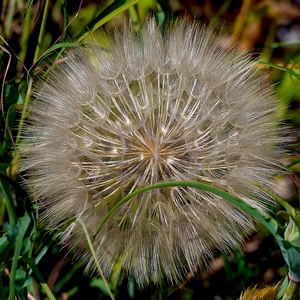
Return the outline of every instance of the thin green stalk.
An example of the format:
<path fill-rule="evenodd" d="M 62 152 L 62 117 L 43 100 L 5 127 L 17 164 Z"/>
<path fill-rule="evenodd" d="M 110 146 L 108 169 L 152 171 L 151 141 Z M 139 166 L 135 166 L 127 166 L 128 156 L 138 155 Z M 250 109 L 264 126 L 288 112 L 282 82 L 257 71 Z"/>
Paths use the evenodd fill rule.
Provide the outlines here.
<path fill-rule="evenodd" d="M 19 123 L 18 129 L 18 133 L 16 139 L 16 145 L 18 145 L 20 140 L 22 130 L 26 116 L 28 106 L 31 95 L 32 89 L 33 79 L 31 78 L 30 77 L 27 90 L 25 98 L 23 105 L 23 108 Z"/>
<path fill-rule="evenodd" d="M 115 300 L 114 296 L 113 295 L 105 278 L 98 260 L 95 252 L 90 238 L 86 227 L 82 219 L 78 217 L 75 219 L 80 223 L 82 227 L 86 238 L 91 252 L 95 261 L 96 264 L 99 272 L 104 282 L 106 288 L 108 292 L 111 299 L 114 300 Z"/>
<path fill-rule="evenodd" d="M 260 61 L 259 60 L 259 64 L 261 64 L 271 67 L 275 68 L 288 73 L 294 76 L 298 79 L 300 80 L 300 74 L 297 73 L 287 68 L 281 66 L 266 62 Z"/>
<path fill-rule="evenodd" d="M 15 298 L 15 286 L 16 274 L 18 267 L 19 259 L 21 252 L 24 235 L 25 232 L 19 228 L 23 225 L 21 225 L 20 222 L 18 225 L 19 229 L 18 230 L 19 232 L 16 238 L 15 248 L 14 252 L 14 256 L 12 262 L 11 270 L 10 274 L 9 289 L 9 295 L 8 300 L 14 300 Z"/>
<path fill-rule="evenodd" d="M 44 10 L 43 15 L 41 26 L 38 39 L 38 43 L 36 48 L 34 57 L 33 62 L 34 63 L 38 60 L 40 55 L 41 47 L 44 37 L 45 32 L 46 24 L 49 8 L 49 0 L 46 0 L 45 6 Z"/>
<path fill-rule="evenodd" d="M 240 41 L 247 18 L 248 14 L 249 14 L 252 2 L 251 0 L 243 0 L 243 1 L 240 12 L 237 17 L 235 22 L 233 36 L 233 42 L 236 43 L 239 41 Z"/>
<path fill-rule="evenodd" d="M 57 282 L 53 288 L 53 292 L 55 292 L 57 293 L 62 290 L 62 289 L 67 283 L 72 282 L 74 274 L 75 274 L 80 266 L 80 263 L 75 263 L 77 264 L 73 264 L 71 269 L 66 276 L 65 276 L 60 280 Z"/>
<path fill-rule="evenodd" d="M 166 181 L 168 182 L 163 182 L 144 187 L 133 192 L 129 194 L 116 204 L 106 215 L 93 236 L 92 239 L 93 241 L 97 235 L 100 231 L 103 226 L 112 213 L 119 207 L 128 201 L 133 197 L 141 193 L 154 189 L 176 186 L 196 188 L 197 189 L 208 191 L 225 199 L 229 201 L 248 213 L 253 217 L 261 224 L 264 225 L 276 238 L 276 232 L 274 228 L 260 211 L 252 207 L 241 199 L 226 192 L 222 190 L 209 185 L 196 182 L 184 181 Z"/>
<path fill-rule="evenodd" d="M 55 296 L 54 296 L 46 282 L 36 266 L 33 260 L 33 259 L 26 257 L 20 257 L 20 261 L 21 260 L 27 263 L 30 267 L 36 276 L 41 286 L 45 292 L 49 299 L 50 300 L 56 300 Z"/>
<path fill-rule="evenodd" d="M 115 16 L 122 12 L 126 10 L 133 5 L 134 5 L 140 1 L 141 0 L 131 0 L 127 1 L 115 1 L 102 12 L 88 25 L 89 31 L 86 32 L 76 37 L 77 41 L 79 42 L 83 41 L 86 37 L 86 36 L 97 29 Z"/>
<path fill-rule="evenodd" d="M 23 63 L 25 60 L 26 55 L 27 53 L 29 40 L 30 34 L 30 30 L 32 13 L 31 9 L 28 9 L 28 10 L 23 21 L 22 27 L 22 31 L 20 43 L 20 47 L 19 58 L 17 68 L 18 72 L 21 72 L 23 67 Z"/>
<path fill-rule="evenodd" d="M 225 0 L 216 14 L 214 18 L 214 19 L 218 19 L 217 20 L 221 18 L 225 13 L 229 7 L 232 1 L 233 0 L 226 0 L 226 2 Z"/>
<path fill-rule="evenodd" d="M 66 30 L 68 26 L 69 22 L 69 19 L 67 7 L 67 2 L 66 0 L 62 0 L 62 8 L 64 19 L 63 18 L 64 23 L 64 27 L 62 28 L 64 28 L 62 36 L 62 39 L 60 39 L 64 42 L 66 40 L 67 30 Z"/>
<path fill-rule="evenodd" d="M 283 296 L 282 300 L 293 300 L 296 296 L 300 286 L 300 283 L 297 283 L 291 280 L 290 280 L 285 292 L 284 296 Z"/>
<path fill-rule="evenodd" d="M 128 7 L 128 13 L 129 11 L 130 18 L 132 21 L 133 22 L 135 31 L 138 32 L 142 29 L 141 28 L 140 20 L 138 12 L 136 8 L 136 5 L 135 5 Z"/>

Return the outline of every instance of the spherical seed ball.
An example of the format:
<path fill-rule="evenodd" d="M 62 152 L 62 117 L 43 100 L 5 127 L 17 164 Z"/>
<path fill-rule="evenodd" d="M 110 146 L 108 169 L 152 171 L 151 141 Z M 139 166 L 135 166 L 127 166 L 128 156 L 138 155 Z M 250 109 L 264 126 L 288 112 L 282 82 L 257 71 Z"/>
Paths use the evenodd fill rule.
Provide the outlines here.
<path fill-rule="evenodd" d="M 140 33 L 136 33 L 131 24 L 112 31 L 104 31 L 87 43 L 67 53 L 64 61 L 57 64 L 37 83 L 19 147 L 21 167 L 33 199 L 38 202 L 42 217 L 50 228 L 62 229 L 62 241 L 70 244 L 76 249 L 78 258 L 85 262 L 88 270 L 96 269 L 81 226 L 75 221 L 77 216 L 83 219 L 92 238 L 106 215 L 122 198 L 139 188 L 160 182 L 185 180 L 211 184 L 241 198 L 247 203 L 265 213 L 272 200 L 254 186 L 251 181 L 272 189 L 272 177 L 280 171 L 279 159 L 282 154 L 280 146 L 283 142 L 280 132 L 275 97 L 257 76 L 254 66 L 247 55 L 222 50 L 219 37 L 213 35 L 211 29 L 202 27 L 195 22 L 178 21 L 163 31 L 153 20 L 149 19 Z M 253 226 L 250 217 L 227 201 L 208 192 L 187 187 L 166 187 L 139 194 L 117 208 L 109 217 L 92 242 L 104 273 L 109 277 L 114 269 L 114 276 L 132 274 L 141 288 L 149 283 L 178 282 L 200 265 L 206 265 L 213 257 L 214 248 L 226 252 L 236 248 Z"/>

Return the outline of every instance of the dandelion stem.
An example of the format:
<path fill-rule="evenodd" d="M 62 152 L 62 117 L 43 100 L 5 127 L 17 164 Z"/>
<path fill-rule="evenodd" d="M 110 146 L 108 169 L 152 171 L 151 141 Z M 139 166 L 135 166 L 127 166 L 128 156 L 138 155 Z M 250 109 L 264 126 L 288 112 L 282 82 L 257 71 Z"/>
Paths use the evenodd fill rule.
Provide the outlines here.
<path fill-rule="evenodd" d="M 108 292 L 111 299 L 114 300 L 115 300 L 114 296 L 113 295 L 105 278 L 98 260 L 96 255 L 90 238 L 86 227 L 83 221 L 80 217 L 77 217 L 76 220 L 80 223 L 82 227 L 86 238 L 91 252 L 97 266 L 99 272 L 104 282 L 106 288 Z"/>

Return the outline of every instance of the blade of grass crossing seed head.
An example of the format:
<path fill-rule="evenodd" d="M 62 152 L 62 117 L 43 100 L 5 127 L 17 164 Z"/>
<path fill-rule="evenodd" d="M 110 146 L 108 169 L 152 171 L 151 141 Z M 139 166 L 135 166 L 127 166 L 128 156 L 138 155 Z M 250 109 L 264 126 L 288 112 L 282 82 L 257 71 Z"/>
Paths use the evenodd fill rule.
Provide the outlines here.
<path fill-rule="evenodd" d="M 90 238 L 86 227 L 82 219 L 78 217 L 77 220 L 80 224 L 82 227 L 87 241 L 91 252 L 95 261 L 96 265 L 101 276 L 103 280 L 110 297 L 112 300 L 116 300 L 115 299 L 111 291 L 103 273 L 100 265 L 95 252 Z"/>

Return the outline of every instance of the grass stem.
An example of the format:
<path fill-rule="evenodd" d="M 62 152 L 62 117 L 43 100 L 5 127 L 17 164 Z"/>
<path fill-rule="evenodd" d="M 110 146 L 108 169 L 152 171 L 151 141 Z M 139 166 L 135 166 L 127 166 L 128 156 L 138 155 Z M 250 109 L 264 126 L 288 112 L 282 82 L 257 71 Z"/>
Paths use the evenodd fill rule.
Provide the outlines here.
<path fill-rule="evenodd" d="M 41 50 L 41 45 L 42 45 L 45 33 L 47 19 L 49 8 L 49 0 L 46 0 L 43 15 L 41 26 L 39 34 L 37 46 L 36 48 L 34 57 L 33 62 L 35 63 L 39 58 Z"/>
<path fill-rule="evenodd" d="M 102 278 L 106 288 L 109 295 L 112 300 L 116 300 L 115 299 L 105 278 L 100 265 L 97 257 L 95 252 L 90 238 L 86 227 L 82 219 L 78 217 L 77 216 L 77 220 L 81 225 L 82 227 L 86 238 L 91 252 L 94 259 L 99 272 Z"/>

